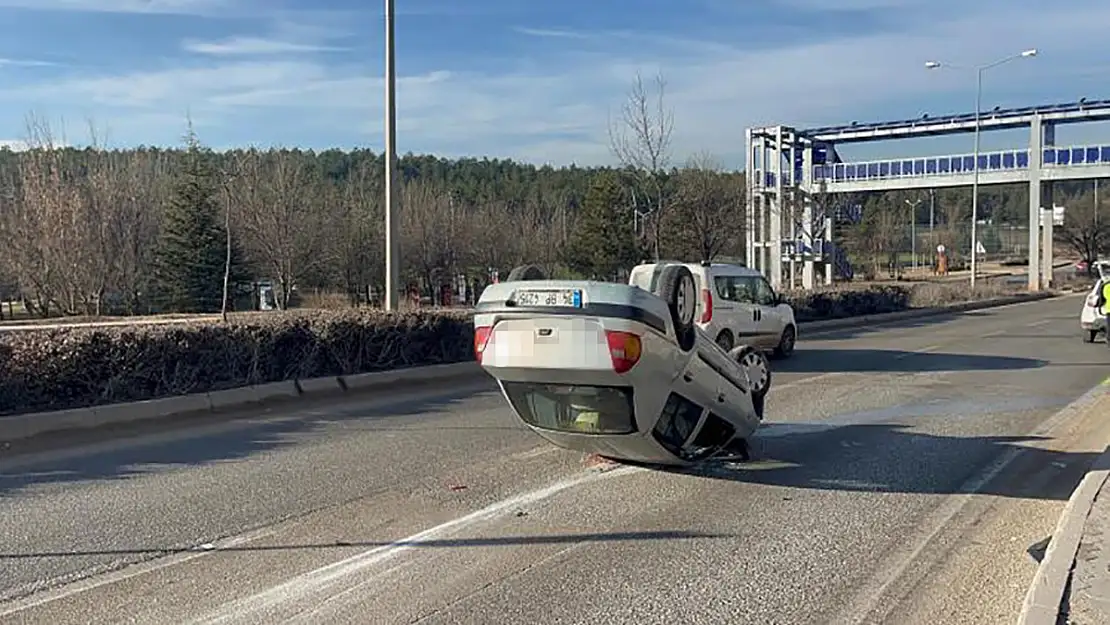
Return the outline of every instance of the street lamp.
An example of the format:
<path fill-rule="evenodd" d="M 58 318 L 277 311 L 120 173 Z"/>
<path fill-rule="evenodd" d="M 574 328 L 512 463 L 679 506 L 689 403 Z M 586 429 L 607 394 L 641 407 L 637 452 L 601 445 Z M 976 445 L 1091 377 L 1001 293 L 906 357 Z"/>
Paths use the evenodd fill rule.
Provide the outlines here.
<path fill-rule="evenodd" d="M 976 102 L 975 107 L 973 183 L 971 238 L 971 270 L 970 285 L 973 290 L 976 284 L 977 268 L 977 233 L 978 211 L 979 162 L 981 123 L 982 77 L 986 70 L 1020 58 L 1035 57 L 1038 53 L 1037 49 L 1030 49 L 974 68 L 977 74 Z M 949 67 L 959 69 L 967 69 L 962 67 L 935 61 L 927 61 L 924 66 L 928 69 L 938 69 L 944 67 Z"/>
<path fill-rule="evenodd" d="M 911 213 L 911 257 L 912 261 L 911 266 L 915 272 L 917 268 L 916 243 L 916 230 L 917 208 L 920 204 L 922 200 L 919 198 L 914 200 L 906 199 L 905 203 L 910 207 Z"/>
<path fill-rule="evenodd" d="M 396 106 L 396 74 L 394 32 L 394 0 L 385 0 L 385 64 L 385 119 L 384 123 L 385 163 L 385 251 L 386 289 L 385 307 L 387 311 L 396 311 L 399 307 L 399 247 L 398 222 L 395 210 L 397 195 Z"/>

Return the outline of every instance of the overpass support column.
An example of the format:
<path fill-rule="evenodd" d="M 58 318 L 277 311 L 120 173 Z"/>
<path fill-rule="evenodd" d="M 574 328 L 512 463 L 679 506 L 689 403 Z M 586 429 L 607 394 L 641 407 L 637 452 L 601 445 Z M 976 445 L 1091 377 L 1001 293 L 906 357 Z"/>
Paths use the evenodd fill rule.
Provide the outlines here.
<path fill-rule="evenodd" d="M 1053 281 L 1053 234 L 1052 211 L 1054 204 L 1054 184 L 1050 181 L 1045 181 L 1042 177 L 1040 203 L 1042 211 L 1046 211 L 1043 230 L 1042 245 L 1040 250 L 1041 272 L 1041 288 L 1051 288 Z M 1043 148 L 1055 147 L 1055 123 L 1042 123 L 1043 129 L 1041 151 L 1038 156 L 1043 159 Z"/>
<path fill-rule="evenodd" d="M 786 173 L 784 166 L 784 127 L 778 126 L 775 132 L 775 144 L 772 150 L 774 159 L 775 185 L 775 191 L 773 195 L 769 212 L 769 259 L 767 276 L 772 286 L 776 291 L 780 291 L 782 287 L 782 237 L 783 231 L 784 177 Z M 793 167 L 789 167 L 792 173 Z"/>
<path fill-rule="evenodd" d="M 798 147 L 802 150 L 802 179 L 795 182 L 799 189 L 803 203 L 802 230 L 802 238 L 812 251 L 815 247 L 814 233 L 815 229 L 814 218 L 814 183 L 813 179 L 814 155 L 814 147 L 812 141 L 808 141 Z M 802 276 L 802 287 L 807 291 L 815 288 L 815 264 L 812 256 L 804 260 Z"/>
<path fill-rule="evenodd" d="M 744 222 L 745 262 L 748 267 L 755 267 L 755 227 L 756 193 L 757 184 L 760 174 L 760 165 L 757 161 L 752 129 L 746 129 L 747 170 L 745 178 L 746 188 Z"/>
<path fill-rule="evenodd" d="M 1040 254 L 1041 178 L 1041 165 L 1043 154 L 1043 140 L 1045 140 L 1045 131 L 1039 115 L 1033 115 L 1033 120 L 1029 124 L 1029 265 L 1028 274 L 1030 291 L 1041 291 Z"/>

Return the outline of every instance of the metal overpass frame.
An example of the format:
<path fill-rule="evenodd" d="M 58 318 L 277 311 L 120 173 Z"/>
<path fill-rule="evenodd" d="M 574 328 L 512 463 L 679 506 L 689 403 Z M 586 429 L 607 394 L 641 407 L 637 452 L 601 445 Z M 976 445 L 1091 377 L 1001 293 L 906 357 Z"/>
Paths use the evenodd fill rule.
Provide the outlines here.
<path fill-rule="evenodd" d="M 978 163 L 973 155 L 889 159 L 864 163 L 844 163 L 836 150 L 836 145 L 971 133 L 976 129 L 975 113 L 882 122 L 858 123 L 798 130 L 782 125 L 747 129 L 748 158 L 746 232 L 748 266 L 762 270 L 777 290 L 782 286 L 784 261 L 789 263 L 791 284 L 799 261 L 802 265 L 802 285 L 809 290 L 816 285 L 816 264 L 824 265 L 824 283 L 832 283 L 833 266 L 827 243 L 831 241 L 831 225 L 819 200 L 829 194 L 860 191 L 881 191 L 970 185 L 977 165 L 980 184 L 1029 183 L 1029 289 L 1036 290 L 1051 283 L 1051 219 L 1047 219 L 1043 242 L 1038 230 L 1043 209 L 1050 210 L 1053 181 L 1110 177 L 1110 145 L 1055 147 L 1055 128 L 1060 125 L 1110 120 L 1110 100 L 1081 100 L 1075 102 L 983 111 L 978 114 L 981 131 L 1030 128 L 1029 148 L 979 154 Z M 1041 263 L 1042 247 L 1045 258 L 1044 268 Z"/>

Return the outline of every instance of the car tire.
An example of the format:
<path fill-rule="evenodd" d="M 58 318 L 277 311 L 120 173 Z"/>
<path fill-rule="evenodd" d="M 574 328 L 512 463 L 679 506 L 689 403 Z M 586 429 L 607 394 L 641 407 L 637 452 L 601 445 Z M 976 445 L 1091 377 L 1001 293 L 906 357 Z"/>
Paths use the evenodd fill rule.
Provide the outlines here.
<path fill-rule="evenodd" d="M 687 267 L 680 265 L 671 265 L 664 268 L 659 277 L 656 294 L 667 303 L 678 345 L 682 351 L 687 352 L 694 348 L 696 340 L 696 329 L 695 320 L 697 304 L 697 289 L 693 274 Z"/>
<path fill-rule="evenodd" d="M 1096 339 L 1098 334 L 1098 330 L 1088 330 L 1084 338 L 1084 343 L 1094 343 Z"/>
<path fill-rule="evenodd" d="M 745 371 L 752 384 L 749 390 L 754 402 L 758 399 L 757 412 L 762 415 L 762 402 L 769 391 L 771 384 L 772 374 L 769 361 L 764 352 L 750 346 L 743 346 L 735 349 L 731 353 L 736 361 Z"/>
<path fill-rule="evenodd" d="M 532 281 L 545 280 L 546 276 L 542 269 L 535 265 L 522 265 L 511 270 L 506 281 L 512 282 L 519 281 Z"/>
<path fill-rule="evenodd" d="M 788 325 L 783 332 L 778 345 L 774 351 L 775 358 L 789 358 L 794 352 L 796 345 L 796 328 L 792 325 Z"/>

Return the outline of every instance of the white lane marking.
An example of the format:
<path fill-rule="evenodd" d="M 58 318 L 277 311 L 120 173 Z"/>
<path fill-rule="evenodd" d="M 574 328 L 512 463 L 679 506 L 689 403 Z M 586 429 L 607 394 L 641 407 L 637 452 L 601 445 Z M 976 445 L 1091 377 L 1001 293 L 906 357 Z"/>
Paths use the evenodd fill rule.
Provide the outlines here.
<path fill-rule="evenodd" d="M 827 372 L 818 375 L 809 377 L 779 385 L 772 384 L 771 393 L 785 389 L 810 383 L 827 378 L 839 375 L 843 375 L 846 372 Z"/>
<path fill-rule="evenodd" d="M 903 576 L 948 525 L 983 488 L 1004 471 L 1036 442 L 1031 442 L 1026 445 L 1011 447 L 981 472 L 964 483 L 957 494 L 947 496 L 942 504 L 916 526 L 920 528 L 931 528 L 926 532 L 918 535 L 910 544 L 910 548 L 887 560 L 885 565 L 881 565 L 878 573 L 867 582 L 835 622 L 859 625 L 868 621 L 880 604 L 890 599 L 884 596 Z M 1110 382 L 1108 377 L 1100 386 L 1094 388 L 1065 406 L 1026 435 L 1030 437 L 1050 438 L 1051 433 L 1077 414 L 1102 391 L 1101 386 Z"/>
<path fill-rule="evenodd" d="M 217 553 L 221 550 L 237 547 L 274 534 L 273 528 L 266 528 L 200 546 L 193 551 L 165 557 L 130 566 L 121 570 L 89 578 L 69 584 L 59 589 L 38 594 L 26 599 L 16 600 L 6 607 L 0 609 L 0 617 L 4 617 L 116 583 L 141 575 L 147 574 Z"/>
<path fill-rule="evenodd" d="M 1047 319 L 1027 324 L 1027 327 L 1037 327 L 1053 323 L 1057 323 L 1059 320 L 1051 319 Z"/>
<path fill-rule="evenodd" d="M 906 352 L 894 356 L 894 360 L 902 360 L 914 356 L 934 352 L 946 346 L 942 345 L 931 345 L 914 351 Z"/>
<path fill-rule="evenodd" d="M 561 481 L 539 490 L 511 497 L 464 516 L 417 533 L 386 545 L 377 547 L 297 576 L 283 583 L 248 597 L 228 603 L 207 616 L 189 621 L 195 625 L 224 623 L 237 621 L 254 622 L 268 610 L 302 600 L 344 578 L 352 576 L 417 547 L 418 543 L 446 535 L 476 524 L 494 519 L 519 507 L 539 502 L 572 488 L 603 479 L 647 470 L 640 467 L 627 466 L 605 471 L 592 471 Z"/>

